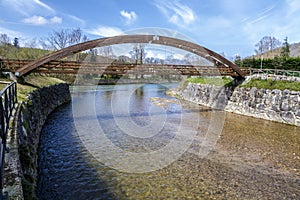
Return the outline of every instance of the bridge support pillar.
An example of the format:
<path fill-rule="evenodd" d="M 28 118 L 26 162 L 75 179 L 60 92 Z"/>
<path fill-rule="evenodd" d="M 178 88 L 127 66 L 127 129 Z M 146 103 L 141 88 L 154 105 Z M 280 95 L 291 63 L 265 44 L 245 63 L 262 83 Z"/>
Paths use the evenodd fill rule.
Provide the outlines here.
<path fill-rule="evenodd" d="M 242 84 L 245 79 L 246 78 L 244 78 L 240 76 L 236 76 L 238 77 L 234 77 L 233 80 L 233 84 L 234 86 L 238 86 L 238 85 Z"/>

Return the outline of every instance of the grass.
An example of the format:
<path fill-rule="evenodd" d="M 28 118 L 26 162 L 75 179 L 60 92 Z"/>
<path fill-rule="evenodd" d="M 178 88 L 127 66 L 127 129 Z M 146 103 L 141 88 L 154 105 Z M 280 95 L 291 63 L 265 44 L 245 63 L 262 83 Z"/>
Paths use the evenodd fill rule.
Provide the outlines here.
<path fill-rule="evenodd" d="M 217 86 L 230 86 L 234 83 L 232 83 L 232 79 L 227 77 L 218 78 L 216 77 L 197 77 L 193 78 L 188 78 L 187 81 L 191 83 L 204 84 L 214 85 Z"/>
<path fill-rule="evenodd" d="M 267 89 L 274 90 L 272 89 L 286 90 L 284 89 L 295 91 L 300 91 L 300 83 L 298 82 L 283 81 L 279 80 L 275 81 L 270 79 L 266 80 L 256 79 L 251 79 L 247 84 L 243 85 L 241 85 L 241 87 L 248 88 L 255 87 L 259 89 Z"/>
<path fill-rule="evenodd" d="M 30 75 L 25 78 L 25 84 L 23 84 L 17 83 L 17 91 L 18 101 L 23 101 L 27 99 L 27 95 L 34 90 L 44 87 L 56 84 L 62 83 L 65 82 L 61 80 L 53 77 L 43 76 Z M 0 84 L 0 89 L 2 90 L 8 84 Z M 13 82 L 7 79 L 3 79 L 0 81 L 11 82 Z"/>

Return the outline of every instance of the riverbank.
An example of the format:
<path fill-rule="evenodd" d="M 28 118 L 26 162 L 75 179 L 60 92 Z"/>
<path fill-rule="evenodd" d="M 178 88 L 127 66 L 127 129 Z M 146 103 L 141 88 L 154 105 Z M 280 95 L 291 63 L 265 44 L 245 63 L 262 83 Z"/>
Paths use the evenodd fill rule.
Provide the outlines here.
<path fill-rule="evenodd" d="M 6 166 L 4 176 L 4 192 L 8 197 L 14 199 L 37 199 L 36 194 L 36 186 L 38 175 L 37 156 L 37 152 L 39 141 L 39 135 L 44 123 L 49 115 L 54 109 L 63 104 L 70 101 L 71 98 L 69 89 L 69 85 L 58 79 L 40 76 L 31 76 L 26 79 L 26 82 L 17 86 L 19 103 L 16 109 L 13 121 L 13 129 L 9 132 L 7 146 L 9 151 L 6 155 Z"/>
<path fill-rule="evenodd" d="M 83 143 L 74 123 L 72 111 L 72 105 L 66 105 L 50 115 L 42 134 L 40 151 L 41 170 L 40 197 L 46 199 L 142 199 L 297 199 L 300 194 L 299 176 L 300 146 L 299 127 L 273 122 L 208 108 L 185 101 L 181 101 L 180 107 L 176 107 L 179 101 L 163 94 L 166 88 L 151 84 L 136 88 L 135 85 L 121 85 L 110 88 L 106 86 L 99 87 L 95 93 L 88 92 L 84 95 L 78 94 L 74 96 L 73 103 L 77 102 L 79 107 L 85 108 L 84 104 L 90 102 L 90 97 L 94 98 L 96 93 L 97 116 L 99 124 L 111 141 L 121 149 L 131 152 L 154 152 L 173 141 L 176 130 L 186 131 L 193 130 L 197 132 L 192 143 L 181 156 L 169 165 L 157 170 L 144 173 L 125 173 L 109 167 L 92 155 L 86 146 L 93 144 L 94 152 L 104 151 L 110 160 L 115 154 L 102 148 L 101 141 L 90 140 Z M 167 114 L 167 123 L 161 120 L 165 130 L 151 138 L 130 137 L 130 132 L 124 132 L 115 121 L 126 119 L 128 123 L 123 123 L 126 129 L 132 119 L 142 126 L 150 122 L 148 115 L 144 114 L 149 102 L 167 110 L 156 111 L 154 117 Z M 214 147 L 206 157 L 201 156 L 201 148 L 206 139 L 210 137 L 208 130 L 212 124 L 217 124 L 210 119 L 225 115 L 224 125 Z M 129 117 L 127 111 L 116 114 L 110 112 L 112 92 L 118 97 L 118 105 L 128 105 L 128 92 L 131 88 L 135 88 L 140 92 L 133 92 L 130 96 L 133 114 Z M 171 157 L 173 152 L 183 145 L 175 145 L 171 152 L 166 152 L 161 159 L 156 159 L 157 163 L 164 161 L 165 157 Z M 90 125 L 85 134 L 90 135 L 96 129 Z M 154 164 L 146 156 L 143 163 L 148 166 Z M 122 162 L 125 166 L 134 164 L 136 160 Z M 79 117 L 86 125 L 90 119 Z M 161 128 L 160 123 L 152 129 Z M 179 117 L 185 123 L 178 123 Z"/>
<path fill-rule="evenodd" d="M 300 126 L 300 91 L 295 91 L 286 89 L 282 90 L 276 89 L 259 89 L 255 87 L 250 88 L 245 85 L 235 87 L 231 85 L 229 86 L 219 86 L 208 84 L 187 83 L 185 86 L 175 92 L 180 97 L 191 102 L 206 106 L 231 112 L 248 116 L 294 125 Z M 293 88 L 298 88 L 298 81 L 297 84 L 292 84 Z"/>

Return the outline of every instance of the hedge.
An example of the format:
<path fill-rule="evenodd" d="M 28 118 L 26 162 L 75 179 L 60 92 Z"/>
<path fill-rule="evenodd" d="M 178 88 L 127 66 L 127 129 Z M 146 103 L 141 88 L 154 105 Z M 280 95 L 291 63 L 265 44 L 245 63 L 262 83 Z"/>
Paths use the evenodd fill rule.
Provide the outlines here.
<path fill-rule="evenodd" d="M 300 71 L 300 57 L 292 57 L 286 58 L 276 57 L 273 59 L 269 59 L 271 58 L 265 59 L 263 59 L 262 64 L 262 68 L 265 69 L 279 69 L 295 71 Z M 249 58 L 245 58 L 247 59 L 240 60 L 236 60 L 235 63 L 236 64 L 241 67 L 254 68 L 260 68 L 261 66 L 261 59 Z"/>

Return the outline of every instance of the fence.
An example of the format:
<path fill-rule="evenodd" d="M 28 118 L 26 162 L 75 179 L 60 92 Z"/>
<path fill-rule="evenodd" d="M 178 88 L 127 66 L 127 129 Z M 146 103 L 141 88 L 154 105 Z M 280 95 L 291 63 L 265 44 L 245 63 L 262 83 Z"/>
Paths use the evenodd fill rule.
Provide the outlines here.
<path fill-rule="evenodd" d="M 287 76 L 300 77 L 300 71 L 283 70 L 279 69 L 264 69 L 250 68 L 250 73 L 251 75 L 256 74 L 267 74 Z"/>
<path fill-rule="evenodd" d="M 12 115 L 13 110 L 17 101 L 17 86 L 16 82 L 12 82 L 3 89 L 0 93 L 0 145 L 0 191 L 0 200 L 4 199 L 3 198 L 2 189 L 3 191 L 4 166 L 5 160 L 6 143 L 7 135 L 7 134 L 10 127 L 9 122 Z"/>

